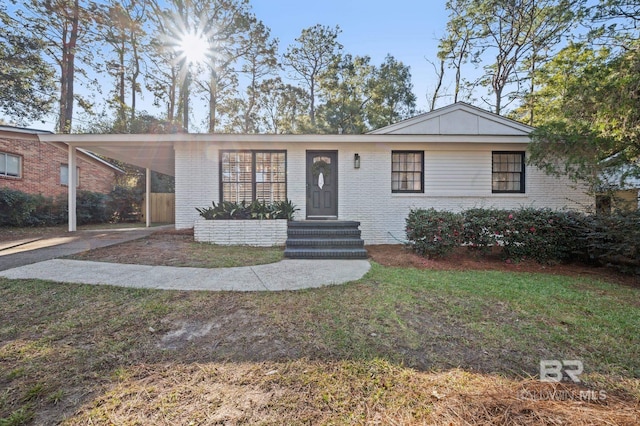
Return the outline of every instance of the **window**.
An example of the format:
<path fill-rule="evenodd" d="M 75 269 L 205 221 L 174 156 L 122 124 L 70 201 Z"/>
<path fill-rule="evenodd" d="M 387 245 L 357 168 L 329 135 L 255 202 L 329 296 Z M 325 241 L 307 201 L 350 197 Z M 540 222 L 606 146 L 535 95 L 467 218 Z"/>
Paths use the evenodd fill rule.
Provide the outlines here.
<path fill-rule="evenodd" d="M 235 202 L 259 200 L 267 203 L 286 200 L 286 151 L 221 151 L 221 200 Z"/>
<path fill-rule="evenodd" d="M 492 152 L 492 193 L 525 193 L 525 152 Z"/>
<path fill-rule="evenodd" d="M 423 182 L 424 160 L 424 152 L 416 151 L 392 151 L 392 193 L 420 193 L 424 192 Z"/>
<path fill-rule="evenodd" d="M 15 177 L 21 177 L 21 164 L 22 160 L 21 156 L 4 153 L 0 152 L 0 176 Z"/>
<path fill-rule="evenodd" d="M 67 163 L 60 166 L 60 181 L 61 185 L 66 186 L 68 186 L 68 179 L 69 171 Z M 80 170 L 77 166 L 76 169 L 76 187 L 78 187 L 80 183 Z"/>

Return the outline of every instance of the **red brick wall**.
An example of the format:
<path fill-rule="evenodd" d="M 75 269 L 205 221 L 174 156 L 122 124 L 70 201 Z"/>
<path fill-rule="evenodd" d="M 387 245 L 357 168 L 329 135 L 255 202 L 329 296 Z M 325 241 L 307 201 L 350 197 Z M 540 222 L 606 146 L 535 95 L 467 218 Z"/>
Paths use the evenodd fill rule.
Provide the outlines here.
<path fill-rule="evenodd" d="M 68 154 L 62 149 L 39 141 L 36 136 L 28 135 L 19 135 L 12 137 L 0 134 L 0 152 L 22 156 L 22 175 L 19 179 L 0 175 L 0 187 L 7 187 L 24 192 L 34 194 L 41 194 L 45 196 L 55 196 L 68 193 L 68 186 L 60 184 L 60 165 L 68 163 Z M 113 169 L 79 152 L 77 152 L 77 164 L 80 178 L 78 190 L 84 190 L 103 193 L 109 193 L 114 185 L 117 172 Z"/>

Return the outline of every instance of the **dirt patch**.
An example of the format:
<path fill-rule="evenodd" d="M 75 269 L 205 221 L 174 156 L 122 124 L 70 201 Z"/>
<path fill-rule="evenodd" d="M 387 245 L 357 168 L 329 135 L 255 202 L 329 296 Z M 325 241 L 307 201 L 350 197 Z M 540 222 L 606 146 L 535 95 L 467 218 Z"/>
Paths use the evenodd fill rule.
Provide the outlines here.
<path fill-rule="evenodd" d="M 242 246 L 218 246 L 211 244 L 194 242 L 193 229 L 187 230 L 167 230 L 157 231 L 147 237 L 123 243 L 84 252 L 69 257 L 70 259 L 159 266 L 195 267 L 210 268 L 245 266 L 276 262 L 282 259 L 282 248 L 262 248 Z"/>
<path fill-rule="evenodd" d="M 167 265 L 184 263 L 188 262 L 189 246 L 194 243 L 192 230 L 178 232 L 176 231 L 158 231 L 145 238 L 89 251 L 80 254 L 72 257 L 77 259 L 86 260 L 92 260 L 117 263 L 135 263 L 146 264 Z"/>
<path fill-rule="evenodd" d="M 409 267 L 421 269 L 465 271 L 463 270 L 493 270 L 509 272 L 542 273 L 599 279 L 627 285 L 640 286 L 640 276 L 625 275 L 609 268 L 578 264 L 566 264 L 546 265 L 530 260 L 526 260 L 519 262 L 512 262 L 503 260 L 498 249 L 487 255 L 483 255 L 465 248 L 461 248 L 445 258 L 430 259 L 420 256 L 401 245 L 370 245 L 366 248 L 371 259 L 381 265 L 395 267 Z"/>

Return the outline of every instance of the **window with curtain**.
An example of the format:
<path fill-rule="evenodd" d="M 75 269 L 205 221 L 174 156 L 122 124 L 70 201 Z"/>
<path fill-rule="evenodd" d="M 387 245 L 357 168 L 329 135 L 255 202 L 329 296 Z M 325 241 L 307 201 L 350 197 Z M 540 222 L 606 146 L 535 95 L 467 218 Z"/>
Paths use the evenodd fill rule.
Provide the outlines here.
<path fill-rule="evenodd" d="M 221 151 L 221 200 L 235 202 L 258 200 L 262 202 L 270 203 L 276 201 L 283 201 L 287 199 L 286 188 L 286 151 Z"/>
<path fill-rule="evenodd" d="M 423 181 L 424 167 L 424 152 L 420 151 L 392 151 L 392 193 L 424 193 Z"/>
<path fill-rule="evenodd" d="M 494 151 L 492 154 L 492 193 L 525 193 L 525 154 L 523 151 L 513 152 Z"/>

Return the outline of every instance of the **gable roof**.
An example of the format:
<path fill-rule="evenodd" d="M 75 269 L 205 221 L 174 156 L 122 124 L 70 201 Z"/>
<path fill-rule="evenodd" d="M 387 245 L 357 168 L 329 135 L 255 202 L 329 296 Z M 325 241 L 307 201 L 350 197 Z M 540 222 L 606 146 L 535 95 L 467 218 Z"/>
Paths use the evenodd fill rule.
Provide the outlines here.
<path fill-rule="evenodd" d="M 34 136 L 40 134 L 53 134 L 53 132 L 37 129 L 20 127 L 8 125 L 0 125 L 0 133 L 8 135 L 32 135 Z"/>
<path fill-rule="evenodd" d="M 51 131 L 36 129 L 5 125 L 0 125 L 0 137 L 8 137 L 14 139 L 23 138 L 27 136 L 33 136 L 38 142 L 43 143 L 43 142 L 39 140 L 38 135 L 55 135 Z M 97 162 L 114 170 L 119 173 L 125 173 L 122 169 L 106 161 L 89 151 L 82 149 L 77 150 L 83 155 Z M 68 152 L 68 146 L 53 143 L 48 144 Z"/>
<path fill-rule="evenodd" d="M 369 132 L 369 134 L 399 134 L 446 135 L 502 135 L 525 136 L 535 129 L 532 127 L 462 102 L 454 104 L 428 112 L 400 122 Z"/>

